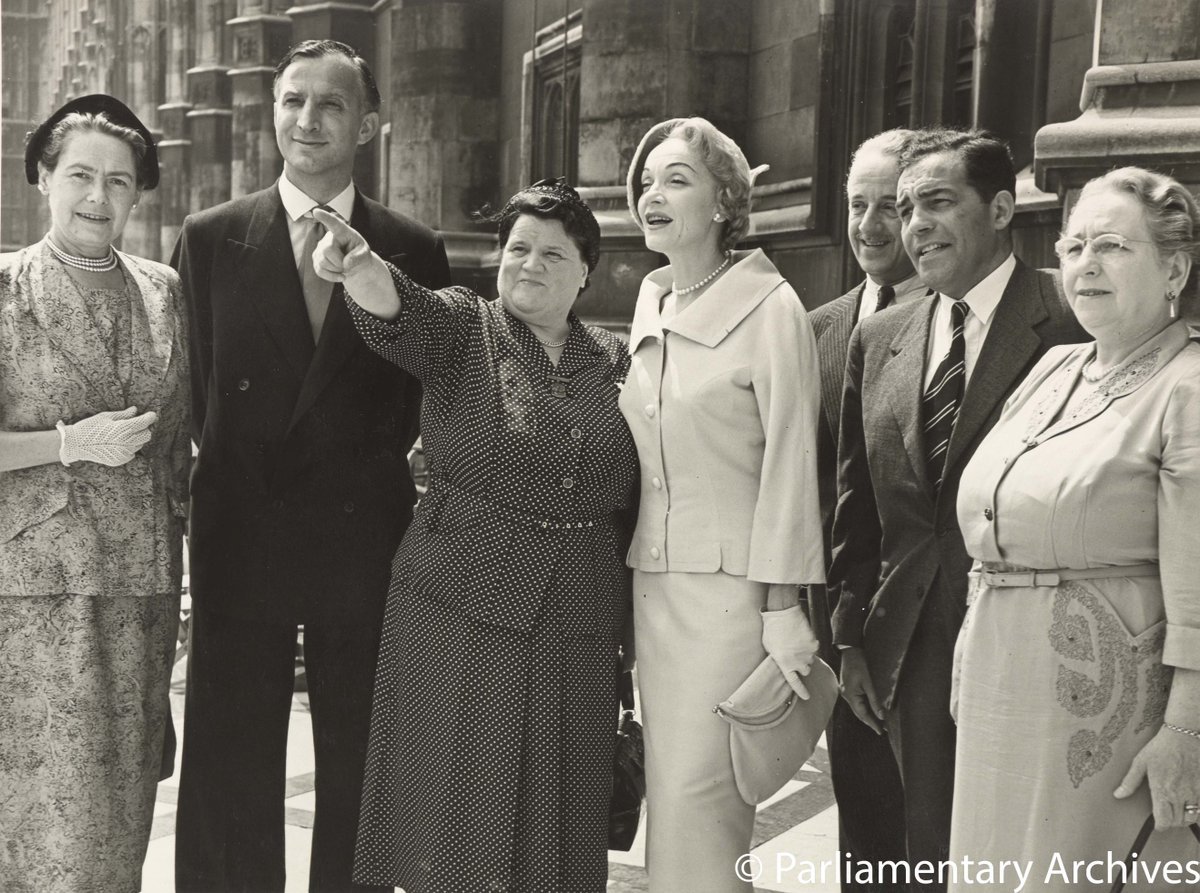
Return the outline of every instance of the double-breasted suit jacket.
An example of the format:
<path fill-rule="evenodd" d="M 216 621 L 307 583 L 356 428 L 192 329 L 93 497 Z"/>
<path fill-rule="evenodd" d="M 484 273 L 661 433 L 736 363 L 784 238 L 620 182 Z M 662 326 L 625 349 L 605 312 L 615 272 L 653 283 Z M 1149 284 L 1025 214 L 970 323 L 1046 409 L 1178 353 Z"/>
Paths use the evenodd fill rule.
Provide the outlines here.
<path fill-rule="evenodd" d="M 947 453 L 943 486 L 936 494 L 926 472 L 922 411 L 926 354 L 937 297 L 911 302 L 868 317 L 856 328 L 850 340 L 845 377 L 838 449 L 838 501 L 834 524 L 834 551 L 830 579 L 840 592 L 833 616 L 834 642 L 863 647 L 874 687 L 885 707 L 892 707 L 900 672 L 921 608 L 935 586 L 951 608 L 964 614 L 970 561 L 955 516 L 959 476 L 978 444 L 997 419 L 1005 399 L 1051 345 L 1089 340 L 1066 304 L 1053 273 L 1033 269 L 1018 261 L 999 303 L 967 386 Z"/>
<path fill-rule="evenodd" d="M 335 289 L 318 344 L 314 345 L 278 185 L 187 218 L 171 262 L 181 273 L 196 345 L 193 368 L 193 433 L 200 450 L 192 481 L 191 582 L 196 597 L 220 613 L 291 623 L 325 620 L 360 624 L 381 622 L 391 557 L 411 518 L 415 495 L 406 457 L 418 431 L 419 385 L 408 375 L 370 350 L 354 329 L 339 286 Z M 427 286 L 449 285 L 449 271 L 440 239 L 433 231 L 358 194 L 350 222 L 379 254 Z"/>

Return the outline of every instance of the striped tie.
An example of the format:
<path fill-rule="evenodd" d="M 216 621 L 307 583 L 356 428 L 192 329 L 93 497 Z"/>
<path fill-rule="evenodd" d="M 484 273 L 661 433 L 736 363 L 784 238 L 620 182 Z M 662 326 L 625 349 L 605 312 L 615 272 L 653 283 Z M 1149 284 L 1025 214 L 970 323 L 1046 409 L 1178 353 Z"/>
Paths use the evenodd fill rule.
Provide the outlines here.
<path fill-rule="evenodd" d="M 930 384 L 923 397 L 923 408 L 927 472 L 936 492 L 940 490 L 945 469 L 946 454 L 963 395 L 965 379 L 965 344 L 964 327 L 968 307 L 964 300 L 956 300 L 951 304 L 952 334 L 950 348 L 938 367 Z"/>

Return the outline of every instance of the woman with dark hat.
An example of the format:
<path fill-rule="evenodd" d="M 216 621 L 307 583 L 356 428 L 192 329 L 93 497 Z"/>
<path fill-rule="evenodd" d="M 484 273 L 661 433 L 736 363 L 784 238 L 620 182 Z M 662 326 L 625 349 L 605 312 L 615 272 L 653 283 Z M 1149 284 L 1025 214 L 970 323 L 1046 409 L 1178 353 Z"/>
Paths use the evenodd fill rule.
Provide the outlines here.
<path fill-rule="evenodd" d="M 25 156 L 27 178 L 48 198 L 51 230 L 39 243 L 0 258 L 0 730 L 0 888 L 10 893 L 139 890 L 170 713 L 168 689 L 177 634 L 190 443 L 186 333 L 178 277 L 165 266 L 113 249 L 141 193 L 159 181 L 152 135 L 127 107 L 107 95 L 91 95 L 66 103 L 30 135 Z"/>
<path fill-rule="evenodd" d="M 424 290 L 371 252 L 362 237 L 333 214 L 315 212 L 330 231 L 313 254 L 317 274 L 345 284 L 356 325 L 371 348 L 419 378 L 425 390 L 420 425 L 431 481 L 394 559 L 380 650 L 354 876 L 357 883 L 402 887 L 410 893 L 513 890 L 523 893 L 602 893 L 607 881 L 607 821 L 616 727 L 616 658 L 629 607 L 628 577 L 623 561 L 637 470 L 633 443 L 616 403 L 630 358 L 616 335 L 582 324 L 571 309 L 599 259 L 600 230 L 592 213 L 566 182 L 543 181 L 517 193 L 495 217 L 501 249 L 495 302 L 463 289 Z"/>

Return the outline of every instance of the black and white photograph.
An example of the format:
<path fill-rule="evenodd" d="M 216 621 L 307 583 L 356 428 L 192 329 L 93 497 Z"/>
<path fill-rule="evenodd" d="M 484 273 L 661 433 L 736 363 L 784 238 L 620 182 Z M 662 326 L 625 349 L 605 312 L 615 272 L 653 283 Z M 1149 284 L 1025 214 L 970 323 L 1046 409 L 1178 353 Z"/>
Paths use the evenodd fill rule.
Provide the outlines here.
<path fill-rule="evenodd" d="M 0 893 L 1200 893 L 1200 0 L 0 0 Z"/>

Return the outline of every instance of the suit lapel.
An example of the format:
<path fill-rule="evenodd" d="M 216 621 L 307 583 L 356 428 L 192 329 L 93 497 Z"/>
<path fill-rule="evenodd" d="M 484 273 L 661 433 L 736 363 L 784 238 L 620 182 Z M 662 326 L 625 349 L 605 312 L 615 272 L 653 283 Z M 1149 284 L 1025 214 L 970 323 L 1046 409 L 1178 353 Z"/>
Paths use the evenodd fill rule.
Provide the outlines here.
<path fill-rule="evenodd" d="M 244 244 L 229 239 L 226 249 L 239 254 L 235 261 L 235 268 L 245 271 L 239 289 L 240 295 L 256 306 L 270 335 L 298 378 L 303 378 L 308 371 L 314 352 L 311 331 L 282 202 L 276 185 L 261 196 L 252 212 Z"/>
<path fill-rule="evenodd" d="M 865 283 L 858 288 L 836 300 L 841 303 L 836 309 L 832 309 L 828 326 L 822 333 L 818 343 L 818 352 L 822 369 L 821 381 L 823 409 L 829 429 L 836 436 L 840 423 L 840 410 L 845 366 L 849 341 L 857 316 Z"/>
<path fill-rule="evenodd" d="M 319 395 L 353 353 L 362 346 L 346 304 L 343 285 L 337 283 L 331 294 L 329 308 L 322 327 L 321 335 L 304 379 L 289 425 L 289 429 L 309 410 Z M 370 242 L 375 228 L 372 214 L 360 194 L 356 193 L 350 224 Z M 384 256 L 395 265 L 400 266 L 404 255 Z M 311 331 L 305 316 L 305 329 L 311 343 Z"/>
<path fill-rule="evenodd" d="M 1035 271 L 1019 262 L 1003 294 L 965 391 L 962 405 L 947 451 L 947 469 L 952 469 L 964 456 L 996 409 L 1029 366 L 1041 345 L 1041 339 L 1033 328 L 1048 317 Z"/>
<path fill-rule="evenodd" d="M 916 477 L 933 500 L 933 489 L 928 479 L 924 450 L 922 398 L 924 388 L 925 358 L 930 329 L 936 306 L 936 299 L 924 298 L 924 305 L 917 307 L 893 340 L 891 348 L 892 358 L 883 371 L 885 383 L 881 391 L 881 397 L 891 409 L 901 429 L 905 446 Z"/>

